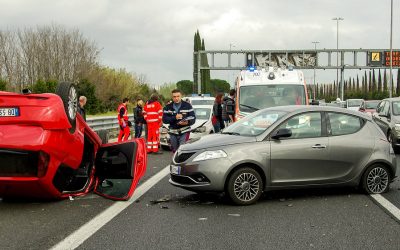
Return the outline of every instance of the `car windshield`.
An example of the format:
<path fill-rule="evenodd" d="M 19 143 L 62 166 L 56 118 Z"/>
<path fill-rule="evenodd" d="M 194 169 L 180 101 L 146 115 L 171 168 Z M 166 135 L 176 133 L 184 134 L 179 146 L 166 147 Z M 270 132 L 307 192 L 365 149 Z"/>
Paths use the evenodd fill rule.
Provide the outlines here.
<path fill-rule="evenodd" d="M 392 107 L 394 116 L 395 115 L 400 115 L 400 101 L 394 101 L 393 103 L 392 101 Z"/>
<path fill-rule="evenodd" d="M 210 118 L 211 110 L 211 108 L 194 108 L 194 112 L 196 117 L 196 119 L 207 120 Z"/>
<path fill-rule="evenodd" d="M 380 101 L 372 102 L 373 101 L 370 101 L 366 102 L 366 109 L 376 109 L 376 108 Z"/>
<path fill-rule="evenodd" d="M 191 104 L 194 105 L 212 105 L 214 104 L 214 100 L 209 100 L 211 99 L 205 100 L 200 100 L 202 99 L 198 100 L 200 99 L 196 100 L 191 100 Z"/>
<path fill-rule="evenodd" d="M 347 103 L 347 107 L 358 107 L 362 104 L 362 100 L 361 99 L 357 100 L 359 99 L 356 99 L 352 100 L 348 100 Z"/>
<path fill-rule="evenodd" d="M 236 122 L 224 129 L 222 133 L 239 135 L 244 136 L 256 136 L 261 134 L 279 119 L 288 112 L 283 111 L 265 110 L 261 110 L 246 117 Z"/>
<path fill-rule="evenodd" d="M 300 85 L 280 84 L 266 84 L 264 85 L 242 86 L 239 92 L 239 107 L 240 111 L 247 112 L 253 112 L 257 110 L 275 106 L 294 105 L 306 105 L 306 97 L 305 93 L 304 86 Z"/>

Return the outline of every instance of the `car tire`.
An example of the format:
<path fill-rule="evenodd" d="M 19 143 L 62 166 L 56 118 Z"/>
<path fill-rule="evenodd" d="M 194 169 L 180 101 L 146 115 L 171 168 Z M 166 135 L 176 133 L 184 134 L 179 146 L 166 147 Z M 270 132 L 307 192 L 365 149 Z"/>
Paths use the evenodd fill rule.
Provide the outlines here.
<path fill-rule="evenodd" d="M 69 82 L 60 82 L 57 87 L 56 92 L 57 95 L 59 95 L 63 102 L 64 109 L 66 114 L 68 118 L 68 120 L 71 125 L 70 131 L 72 134 L 75 130 L 76 122 L 76 115 L 78 107 L 78 95 L 77 90 L 74 84 Z"/>
<path fill-rule="evenodd" d="M 102 141 L 102 144 L 104 144 L 108 143 L 109 139 L 109 135 L 108 131 L 103 129 L 104 130 L 99 130 L 97 133 Z"/>
<path fill-rule="evenodd" d="M 263 181 L 260 175 L 257 171 L 252 168 L 244 167 L 246 168 L 240 168 L 234 171 L 229 177 L 226 190 L 229 197 L 232 202 L 237 205 L 250 205 L 255 203 L 260 197 L 263 191 Z"/>
<path fill-rule="evenodd" d="M 364 173 L 362 179 L 362 186 L 365 192 L 369 194 L 378 194 L 383 193 L 388 191 L 391 179 L 391 176 L 389 171 L 387 167 L 381 164 L 376 164 L 369 166 L 365 172 Z"/>

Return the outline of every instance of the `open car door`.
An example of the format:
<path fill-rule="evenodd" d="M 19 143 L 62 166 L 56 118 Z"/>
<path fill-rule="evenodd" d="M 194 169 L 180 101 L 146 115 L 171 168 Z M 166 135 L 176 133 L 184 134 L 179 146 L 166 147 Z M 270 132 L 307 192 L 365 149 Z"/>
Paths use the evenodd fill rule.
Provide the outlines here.
<path fill-rule="evenodd" d="M 144 139 L 140 138 L 129 141 L 120 143 L 105 144 L 100 147 L 96 155 L 95 166 L 96 183 L 94 192 L 109 199 L 118 200 L 127 200 L 132 196 L 137 185 L 141 177 L 145 174 L 147 163 L 147 156 Z"/>

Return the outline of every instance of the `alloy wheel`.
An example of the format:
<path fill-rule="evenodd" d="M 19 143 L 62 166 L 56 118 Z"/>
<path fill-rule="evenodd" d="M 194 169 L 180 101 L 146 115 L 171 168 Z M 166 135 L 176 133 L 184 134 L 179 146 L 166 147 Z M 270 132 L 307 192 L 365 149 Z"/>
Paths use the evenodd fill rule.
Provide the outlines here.
<path fill-rule="evenodd" d="M 381 167 L 376 167 L 372 169 L 371 170 L 367 176 L 366 183 L 368 190 L 372 193 L 378 194 L 384 192 L 387 188 L 389 184 L 389 175 L 386 169 L 385 169 Z"/>
<path fill-rule="evenodd" d="M 242 173 L 235 179 L 234 184 L 234 191 L 235 195 L 238 199 L 242 201 L 247 202 L 252 200 L 258 195 L 260 187 L 260 184 L 257 178 L 254 174 L 250 173 Z"/>

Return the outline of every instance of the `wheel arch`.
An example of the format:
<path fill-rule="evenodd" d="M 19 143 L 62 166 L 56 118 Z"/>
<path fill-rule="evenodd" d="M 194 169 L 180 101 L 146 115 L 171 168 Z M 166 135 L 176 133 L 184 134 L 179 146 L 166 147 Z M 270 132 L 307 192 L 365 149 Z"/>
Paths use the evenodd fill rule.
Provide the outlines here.
<path fill-rule="evenodd" d="M 362 174 L 359 175 L 359 179 L 358 182 L 360 187 L 362 185 L 363 177 L 366 172 L 370 166 L 378 164 L 382 165 L 387 168 L 390 174 L 391 179 L 389 180 L 393 180 L 394 176 L 395 178 L 395 173 L 390 163 L 387 162 L 382 160 L 371 161 L 367 166 L 366 165 L 362 171 Z"/>
<path fill-rule="evenodd" d="M 247 167 L 253 169 L 259 173 L 261 177 L 263 182 L 263 186 L 262 189 L 265 190 L 266 184 L 266 175 L 262 167 L 257 164 L 253 162 L 242 162 L 240 163 L 229 170 L 229 172 L 226 176 L 224 182 L 224 189 L 226 192 L 227 188 L 228 182 L 231 175 L 238 169 Z"/>

